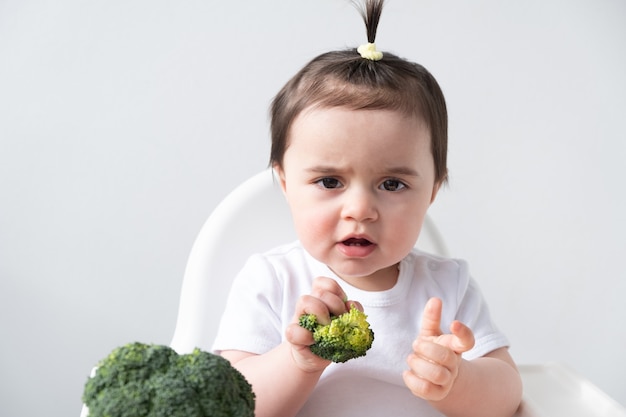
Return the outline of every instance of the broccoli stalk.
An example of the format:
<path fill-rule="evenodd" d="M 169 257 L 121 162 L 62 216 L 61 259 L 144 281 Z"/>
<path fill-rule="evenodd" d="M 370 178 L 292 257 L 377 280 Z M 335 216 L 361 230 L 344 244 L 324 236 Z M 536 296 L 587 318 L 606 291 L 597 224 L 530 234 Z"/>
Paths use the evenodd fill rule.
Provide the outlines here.
<path fill-rule="evenodd" d="M 232 367 L 226 359 L 216 355 L 196 349 L 191 354 L 179 355 L 168 346 L 131 343 L 115 349 L 98 364 L 96 374 L 85 383 L 83 400 L 89 410 L 89 417 L 254 417 L 255 398 L 250 385 L 239 371 Z"/>
<path fill-rule="evenodd" d="M 314 340 L 314 344 L 310 346 L 311 351 L 315 354 L 325 359 L 338 363 L 342 363 L 354 358 L 360 357 L 365 355 L 372 345 L 374 338 L 374 334 L 370 327 L 365 314 L 352 305 L 349 311 L 339 316 L 331 316 L 331 322 L 327 325 L 323 325 L 317 322 L 317 317 L 313 314 L 305 314 L 299 317 L 299 322 L 300 326 L 312 332 Z"/>

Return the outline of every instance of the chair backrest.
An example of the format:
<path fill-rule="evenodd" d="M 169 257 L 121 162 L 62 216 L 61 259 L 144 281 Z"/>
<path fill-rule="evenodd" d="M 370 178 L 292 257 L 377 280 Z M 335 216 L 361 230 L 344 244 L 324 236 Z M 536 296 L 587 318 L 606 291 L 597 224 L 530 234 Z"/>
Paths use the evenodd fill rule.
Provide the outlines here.
<path fill-rule="evenodd" d="M 171 346 L 180 353 L 189 353 L 196 347 L 209 351 L 213 341 L 232 281 L 250 255 L 263 252 L 281 244 L 290 242 L 296 239 L 288 206 L 272 170 L 268 169 L 250 178 L 232 191 L 213 211 L 201 229 L 194 243 L 186 266 L 180 298 L 177 322 Z M 417 245 L 421 249 L 428 252 L 443 255 L 448 253 L 443 240 L 431 218 L 426 217 Z"/>

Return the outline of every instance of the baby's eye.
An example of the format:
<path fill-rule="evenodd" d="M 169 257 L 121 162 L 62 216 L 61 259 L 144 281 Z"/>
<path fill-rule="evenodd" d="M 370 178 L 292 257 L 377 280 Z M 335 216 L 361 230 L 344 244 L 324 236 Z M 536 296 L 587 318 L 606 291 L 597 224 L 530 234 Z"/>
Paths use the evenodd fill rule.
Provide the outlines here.
<path fill-rule="evenodd" d="M 317 180 L 317 184 L 324 188 L 329 189 L 341 188 L 341 183 L 338 179 L 330 177 L 327 177 Z"/>
<path fill-rule="evenodd" d="M 407 186 L 402 182 L 398 180 L 394 179 L 389 179 L 384 181 L 383 182 L 380 186 L 381 189 L 388 191 L 398 191 L 403 189 Z"/>

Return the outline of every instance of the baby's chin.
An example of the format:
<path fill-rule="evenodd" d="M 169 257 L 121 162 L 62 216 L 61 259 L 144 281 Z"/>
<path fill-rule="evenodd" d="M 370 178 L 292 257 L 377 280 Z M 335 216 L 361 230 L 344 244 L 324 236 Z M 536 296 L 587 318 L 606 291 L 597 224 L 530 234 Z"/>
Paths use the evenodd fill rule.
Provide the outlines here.
<path fill-rule="evenodd" d="M 398 263 L 377 270 L 369 271 L 359 271 L 343 270 L 340 268 L 335 269 L 331 266 L 328 267 L 343 281 L 356 288 L 367 291 L 382 291 L 390 289 L 396 284 L 399 272 L 398 267 Z"/>

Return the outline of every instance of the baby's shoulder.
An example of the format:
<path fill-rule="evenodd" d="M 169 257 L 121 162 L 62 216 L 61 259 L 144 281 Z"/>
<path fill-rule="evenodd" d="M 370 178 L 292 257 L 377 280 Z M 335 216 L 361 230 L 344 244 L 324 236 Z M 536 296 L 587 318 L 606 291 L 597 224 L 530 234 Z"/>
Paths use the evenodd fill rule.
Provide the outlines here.
<path fill-rule="evenodd" d="M 446 257 L 422 251 L 418 249 L 414 248 L 401 263 L 401 269 L 404 268 L 408 269 L 419 275 L 426 275 L 435 277 L 440 279 L 445 277 L 458 279 L 469 277 L 469 270 L 467 262 L 463 259 Z"/>
<path fill-rule="evenodd" d="M 327 268 L 314 259 L 302 246 L 299 241 L 296 241 L 275 247 L 265 252 L 251 256 L 251 261 L 258 265 L 263 265 L 263 268 L 267 268 L 276 279 L 288 279 L 291 277 L 297 277 L 306 281 L 311 281 L 311 276 L 328 274 Z"/>

